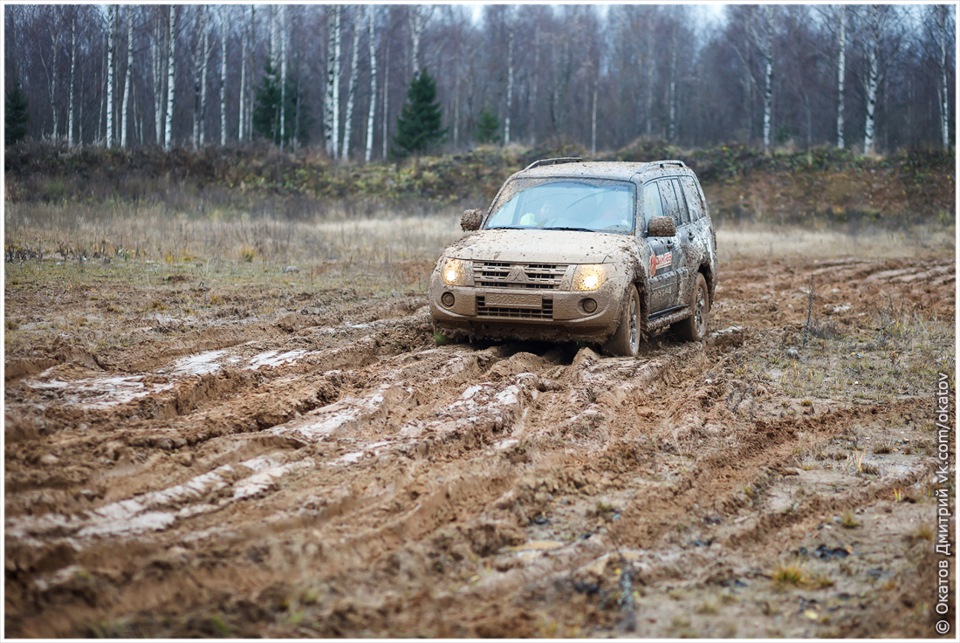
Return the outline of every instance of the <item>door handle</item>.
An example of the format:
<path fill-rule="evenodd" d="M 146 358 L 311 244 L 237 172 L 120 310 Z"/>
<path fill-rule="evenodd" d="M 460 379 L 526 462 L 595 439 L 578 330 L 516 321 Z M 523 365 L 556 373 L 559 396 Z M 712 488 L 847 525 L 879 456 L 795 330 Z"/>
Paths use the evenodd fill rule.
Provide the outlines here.
<path fill-rule="evenodd" d="M 695 239 L 695 236 L 693 232 L 691 230 L 688 234 L 688 238 L 691 242 L 692 241 Z"/>

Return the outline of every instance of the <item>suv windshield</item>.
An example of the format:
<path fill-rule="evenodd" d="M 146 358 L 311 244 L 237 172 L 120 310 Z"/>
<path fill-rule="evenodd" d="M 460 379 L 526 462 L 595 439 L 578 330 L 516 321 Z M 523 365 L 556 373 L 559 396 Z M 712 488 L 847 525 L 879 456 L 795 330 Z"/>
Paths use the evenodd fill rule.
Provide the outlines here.
<path fill-rule="evenodd" d="M 493 212 L 483 229 L 545 229 L 594 231 L 623 234 L 633 233 L 636 197 L 633 183 L 623 181 L 584 179 L 516 179 L 507 184 L 494 205 Z"/>

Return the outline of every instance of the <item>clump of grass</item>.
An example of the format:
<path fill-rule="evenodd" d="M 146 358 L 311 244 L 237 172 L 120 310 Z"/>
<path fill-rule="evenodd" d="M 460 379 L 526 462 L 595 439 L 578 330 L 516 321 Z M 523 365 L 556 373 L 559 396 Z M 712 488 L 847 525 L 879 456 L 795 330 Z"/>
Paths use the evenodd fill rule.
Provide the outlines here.
<path fill-rule="evenodd" d="M 893 445 L 889 442 L 884 442 L 876 447 L 874 450 L 874 454 L 890 454 L 893 450 Z"/>
<path fill-rule="evenodd" d="M 799 587 L 808 584 L 810 580 L 809 576 L 799 563 L 795 562 L 791 563 L 781 563 L 773 572 L 771 576 L 773 582 L 778 588 L 795 587 Z"/>
<path fill-rule="evenodd" d="M 934 535 L 933 529 L 927 524 L 922 524 L 910 534 L 910 537 L 917 540 L 931 541 L 933 539 Z"/>
<path fill-rule="evenodd" d="M 697 611 L 698 614 L 712 615 L 717 614 L 719 610 L 717 603 L 708 599 L 698 606 Z"/>
<path fill-rule="evenodd" d="M 819 589 L 825 589 L 834 586 L 835 582 L 828 576 L 824 574 L 817 574 L 813 579 L 813 584 Z"/>
<path fill-rule="evenodd" d="M 846 529 L 853 529 L 859 527 L 861 524 L 850 510 L 844 512 L 841 516 L 840 521 L 840 526 Z"/>

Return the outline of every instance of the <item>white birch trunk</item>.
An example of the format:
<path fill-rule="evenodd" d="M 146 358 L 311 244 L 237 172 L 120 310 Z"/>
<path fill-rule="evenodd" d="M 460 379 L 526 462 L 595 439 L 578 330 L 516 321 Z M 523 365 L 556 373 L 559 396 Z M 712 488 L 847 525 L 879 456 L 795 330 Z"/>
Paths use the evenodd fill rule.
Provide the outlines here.
<path fill-rule="evenodd" d="M 195 150 L 201 143 L 201 137 L 200 132 L 202 119 L 201 98 L 205 65 L 203 60 L 205 47 L 204 38 L 206 32 L 205 23 L 205 5 L 198 5 L 197 10 L 197 39 L 193 53 L 194 75 L 194 101 L 192 143 Z"/>
<path fill-rule="evenodd" d="M 326 126 L 325 131 L 327 151 L 331 158 L 336 160 L 338 156 L 339 134 L 339 97 L 341 42 L 341 5 L 334 5 L 333 10 L 332 22 L 329 27 L 330 31 L 328 35 L 328 60 L 327 79 L 325 120 Z"/>
<path fill-rule="evenodd" d="M 286 94 L 287 60 L 287 35 L 288 31 L 287 4 L 281 7 L 282 17 L 282 33 L 280 37 L 280 72 L 281 100 L 279 108 L 280 112 L 279 116 L 280 148 L 282 151 L 285 147 L 285 135 L 286 129 L 285 116 Z"/>
<path fill-rule="evenodd" d="M 842 150 L 845 146 L 844 133 L 844 123 L 845 97 L 844 93 L 845 83 L 846 41 L 846 10 L 845 6 L 840 6 L 839 11 L 837 77 L 838 104 L 837 115 L 837 147 Z"/>
<path fill-rule="evenodd" d="M 365 157 L 365 162 L 369 163 L 371 161 L 374 138 L 374 123 L 375 119 L 377 90 L 376 77 L 377 69 L 375 29 L 375 6 L 368 6 L 368 28 L 370 63 L 370 101 L 368 109 L 366 135 Z"/>
<path fill-rule="evenodd" d="M 206 141 L 205 132 L 207 106 L 207 88 L 208 84 L 207 79 L 209 64 L 209 31 L 206 26 L 206 20 L 204 20 L 204 27 L 202 35 L 202 48 L 200 92 L 199 136 L 199 147 L 204 146 Z"/>
<path fill-rule="evenodd" d="M 420 70 L 420 42 L 422 35 L 424 24 L 424 17 L 423 10 L 420 5 L 412 5 L 409 15 L 411 38 L 411 60 L 412 76 L 416 77 Z"/>
<path fill-rule="evenodd" d="M 672 29 L 671 44 L 670 73 L 668 96 L 668 141 L 671 143 L 676 143 L 676 113 L 677 109 L 676 84 L 678 56 L 677 28 L 676 18 Z"/>
<path fill-rule="evenodd" d="M 220 81 L 220 146 L 226 146 L 226 81 L 227 77 L 226 64 L 227 42 L 226 19 L 226 13 L 225 8 L 221 6 L 219 14 L 220 22 L 221 58 Z"/>
<path fill-rule="evenodd" d="M 165 30 L 162 25 L 161 14 L 158 8 L 154 37 L 151 45 L 154 94 L 154 113 L 155 141 L 158 146 L 163 142 L 163 116 L 165 71 L 163 66 L 166 59 L 163 53 L 162 45 L 165 38 Z"/>
<path fill-rule="evenodd" d="M 869 6 L 868 11 L 869 18 L 867 52 L 868 63 L 866 85 L 866 114 L 864 136 L 864 155 L 871 154 L 874 148 L 875 128 L 875 113 L 879 80 L 879 60 L 880 18 L 878 8 Z"/>
<path fill-rule="evenodd" d="M 238 141 L 243 142 L 245 135 L 245 102 L 247 78 L 247 56 L 248 40 L 247 29 L 243 15 L 241 18 L 241 70 L 238 118 Z M 245 7 L 242 12 L 245 14 Z M 251 12 L 253 11 L 251 6 Z"/>
<path fill-rule="evenodd" d="M 108 9 L 108 27 L 107 62 L 106 130 L 105 141 L 106 147 L 112 147 L 113 143 L 114 107 L 114 58 L 113 54 L 116 38 L 116 19 L 118 8 L 116 5 L 110 5 Z"/>
<path fill-rule="evenodd" d="M 591 143 L 591 154 L 595 157 L 597 149 L 597 114 L 598 100 L 599 78 L 599 72 L 594 77 L 594 82 L 592 106 Z"/>
<path fill-rule="evenodd" d="M 123 93 L 121 117 L 121 140 L 120 145 L 124 148 L 128 148 L 128 117 L 130 100 L 132 76 L 133 60 L 133 37 L 132 18 L 133 6 L 127 6 L 127 50 L 125 79 Z"/>
<path fill-rule="evenodd" d="M 762 42 L 762 53 L 764 61 L 764 94 L 763 117 L 763 129 L 764 151 L 769 152 L 771 145 L 773 92 L 773 26 L 771 12 L 769 5 L 763 5 L 762 10 L 764 20 Z"/>
<path fill-rule="evenodd" d="M 75 107 L 74 99 L 75 89 L 76 67 L 76 14 L 74 13 L 71 24 L 71 56 L 68 107 L 68 145 L 73 147 L 74 143 Z"/>
<path fill-rule="evenodd" d="M 940 112 L 940 125 L 943 149 L 949 151 L 949 90 L 947 74 L 947 55 L 949 7 L 945 5 L 940 5 L 934 8 L 936 12 L 939 52 L 939 70 L 940 74 L 938 92 Z"/>
<path fill-rule="evenodd" d="M 508 49 L 507 62 L 508 66 L 505 114 L 504 135 L 504 145 L 509 145 L 511 140 L 511 115 L 514 84 L 514 27 L 512 19 L 508 32 Z"/>
<path fill-rule="evenodd" d="M 170 13 L 168 18 L 169 28 L 169 35 L 167 69 L 167 98 L 165 118 L 164 145 L 165 150 L 170 151 L 172 144 L 172 122 L 175 103 L 175 74 L 176 26 L 176 6 L 169 6 Z"/>
<path fill-rule="evenodd" d="M 389 71 L 390 67 L 388 59 L 384 66 L 383 104 L 382 121 L 382 158 L 387 160 L 389 137 L 388 131 L 389 93 Z"/>
<path fill-rule="evenodd" d="M 458 149 L 459 139 L 460 105 L 460 101 L 462 68 L 459 50 L 458 55 L 454 94 L 453 138 L 453 145 L 455 150 Z"/>
<path fill-rule="evenodd" d="M 349 152 L 352 126 L 352 122 L 358 78 L 358 73 L 359 67 L 358 62 L 361 18 L 360 18 L 359 9 L 354 8 L 354 29 L 351 53 L 351 69 L 348 82 L 347 101 L 344 123 L 343 140 L 341 152 L 341 157 L 344 161 L 349 159 Z"/>

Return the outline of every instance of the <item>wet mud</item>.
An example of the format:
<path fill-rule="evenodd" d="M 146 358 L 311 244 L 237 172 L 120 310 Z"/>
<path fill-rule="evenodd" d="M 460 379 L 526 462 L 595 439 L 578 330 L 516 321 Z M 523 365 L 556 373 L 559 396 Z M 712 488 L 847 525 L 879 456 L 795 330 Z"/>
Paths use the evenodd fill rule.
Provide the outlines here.
<path fill-rule="evenodd" d="M 149 636 L 472 637 L 634 636 L 677 637 L 932 636 L 931 595 L 924 598 L 937 510 L 929 492 L 936 460 L 930 413 L 932 379 L 892 377 L 888 361 L 916 370 L 929 351 L 952 365 L 953 349 L 934 330 L 953 327 L 955 274 L 952 260 L 738 261 L 722 266 L 706 342 L 683 343 L 661 334 L 643 346 L 639 358 L 606 358 L 587 345 L 507 341 L 434 346 L 425 296 L 404 297 L 372 307 L 354 301 L 341 312 L 314 314 L 309 306 L 224 327 L 202 327 L 94 356 L 56 347 L 7 356 L 5 439 L 5 635 L 19 637 Z"/>

